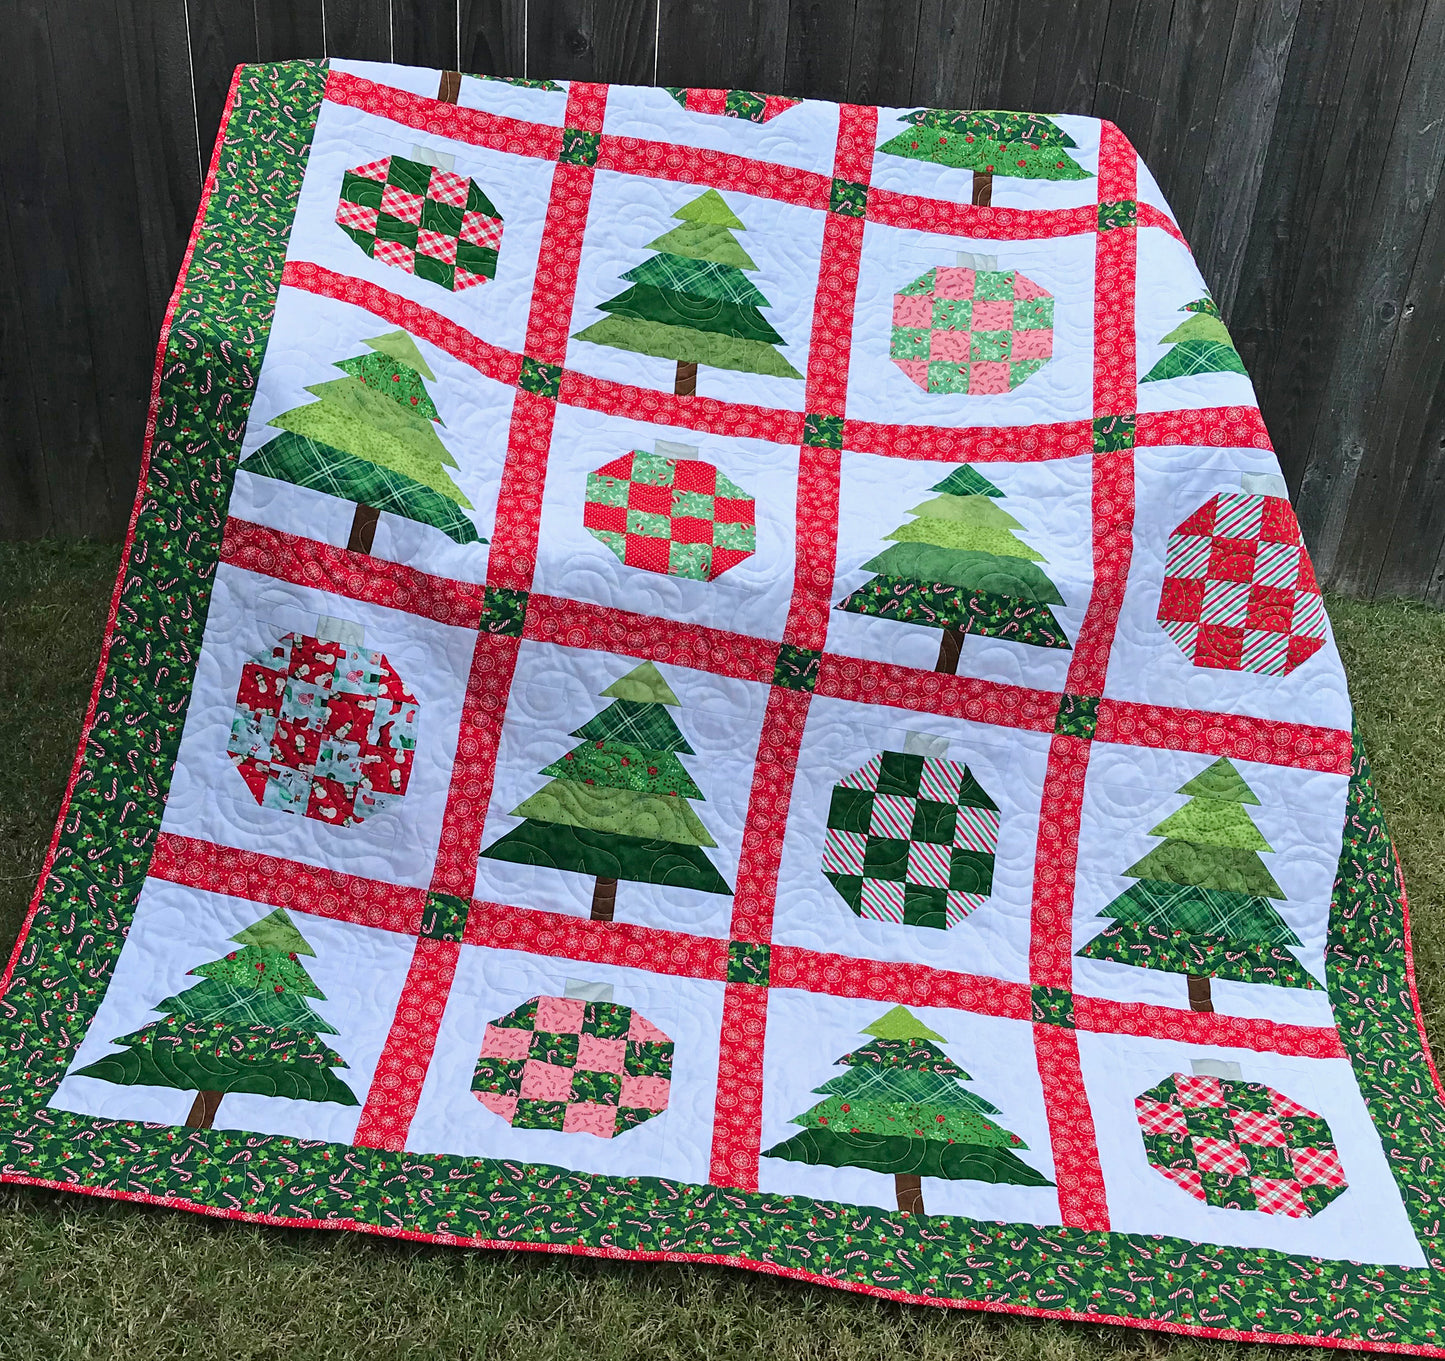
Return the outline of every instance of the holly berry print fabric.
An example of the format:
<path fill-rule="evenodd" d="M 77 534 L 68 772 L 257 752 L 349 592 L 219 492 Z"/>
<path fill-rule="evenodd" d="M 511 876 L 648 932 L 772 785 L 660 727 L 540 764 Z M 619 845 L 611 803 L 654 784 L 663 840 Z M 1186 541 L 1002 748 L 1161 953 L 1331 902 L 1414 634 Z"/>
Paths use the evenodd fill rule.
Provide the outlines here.
<path fill-rule="evenodd" d="M 397 1234 L 445 1243 L 728 1264 L 895 1299 L 1245 1339 L 1445 1355 L 1438 1252 L 1441 1098 L 1416 1011 L 1404 894 L 1304 541 L 1236 350 L 1169 209 L 1118 127 L 1078 116 L 844 106 L 751 93 L 497 79 L 340 61 L 246 66 L 237 74 L 159 363 L 145 474 L 81 754 L 0 1007 L 0 1179 L 278 1224 Z"/>

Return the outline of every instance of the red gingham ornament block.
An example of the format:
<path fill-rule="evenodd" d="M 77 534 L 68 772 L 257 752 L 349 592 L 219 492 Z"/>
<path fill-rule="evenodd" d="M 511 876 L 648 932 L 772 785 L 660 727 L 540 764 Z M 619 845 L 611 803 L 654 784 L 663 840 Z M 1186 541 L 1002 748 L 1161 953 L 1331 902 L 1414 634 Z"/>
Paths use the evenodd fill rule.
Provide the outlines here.
<path fill-rule="evenodd" d="M 1176 528 L 1169 538 L 1158 618 L 1162 627 L 1196 666 L 1286 676 L 1324 646 L 1328 630 L 1322 598 L 1294 513 L 1286 498 L 1242 492 L 1216 494 Z"/>

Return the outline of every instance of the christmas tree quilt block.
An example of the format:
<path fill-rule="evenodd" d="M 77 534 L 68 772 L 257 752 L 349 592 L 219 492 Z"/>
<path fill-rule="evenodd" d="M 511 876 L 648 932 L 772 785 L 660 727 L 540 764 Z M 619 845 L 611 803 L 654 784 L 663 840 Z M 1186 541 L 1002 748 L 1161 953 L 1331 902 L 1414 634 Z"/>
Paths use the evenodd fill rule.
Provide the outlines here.
<path fill-rule="evenodd" d="M 141 487 L 81 750 L 0 995 L 0 1180 L 227 1217 L 266 1233 L 327 1227 L 467 1250 L 531 1251 L 764 1271 L 784 1282 L 851 1290 L 900 1306 L 968 1308 L 1211 1339 L 1445 1357 L 1439 1153 L 1445 1106 L 1417 1008 L 1405 892 L 1307 550 L 1236 348 L 1156 185 L 1120 127 L 1071 113 L 852 106 L 750 93 L 476 76 L 342 60 L 251 64 L 238 73 L 158 359 Z"/>

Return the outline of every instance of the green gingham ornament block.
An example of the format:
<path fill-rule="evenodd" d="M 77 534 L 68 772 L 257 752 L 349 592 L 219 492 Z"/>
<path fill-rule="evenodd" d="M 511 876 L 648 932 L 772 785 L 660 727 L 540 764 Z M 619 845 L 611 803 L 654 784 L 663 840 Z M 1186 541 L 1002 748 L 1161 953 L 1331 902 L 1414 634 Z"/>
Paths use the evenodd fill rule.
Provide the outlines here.
<path fill-rule="evenodd" d="M 440 167 L 393 155 L 345 171 L 335 221 L 367 255 L 455 292 L 481 285 L 495 276 L 503 229 L 501 214 L 475 181 Z"/>
<path fill-rule="evenodd" d="M 823 872 L 856 916 L 881 922 L 944 929 L 954 927 L 982 904 L 991 892 L 1000 810 L 963 763 L 911 753 L 884 751 L 833 787 L 822 861 Z"/>

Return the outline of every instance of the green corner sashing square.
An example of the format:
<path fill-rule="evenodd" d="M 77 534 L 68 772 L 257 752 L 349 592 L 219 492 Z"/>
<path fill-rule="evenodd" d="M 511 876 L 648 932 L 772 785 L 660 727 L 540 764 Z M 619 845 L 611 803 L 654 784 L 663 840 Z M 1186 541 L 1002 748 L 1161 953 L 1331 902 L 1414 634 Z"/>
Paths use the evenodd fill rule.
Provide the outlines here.
<path fill-rule="evenodd" d="M 1098 230 L 1102 232 L 1125 227 L 1131 227 L 1137 225 L 1138 209 L 1137 201 L 1132 200 L 1102 201 L 1098 204 Z"/>
<path fill-rule="evenodd" d="M 1091 740 L 1096 728 L 1100 698 L 1096 696 L 1082 696 L 1065 693 L 1061 698 L 1054 725 L 1054 734 L 1065 735 Z"/>
<path fill-rule="evenodd" d="M 529 356 L 523 356 L 520 375 L 519 384 L 523 390 L 536 395 L 556 399 L 559 395 L 561 378 L 563 371 L 562 366 L 541 361 Z"/>
<path fill-rule="evenodd" d="M 1093 422 L 1093 449 L 1096 454 L 1121 451 L 1133 448 L 1135 439 L 1136 417 L 1133 413 L 1096 417 Z"/>
<path fill-rule="evenodd" d="M 805 417 L 803 443 L 813 447 L 833 449 L 841 449 L 843 444 L 843 434 L 844 418 L 839 415 L 828 415 L 817 413 L 810 413 Z"/>
<path fill-rule="evenodd" d="M 834 177 L 832 183 L 830 197 L 830 211 L 842 215 L 861 217 L 865 216 L 868 189 L 866 185 Z"/>
<path fill-rule="evenodd" d="M 770 980 L 770 960 L 771 950 L 770 945 L 740 941 L 730 941 L 728 947 L 727 983 L 743 983 L 767 986 Z"/>
<path fill-rule="evenodd" d="M 1031 1019 L 1036 1024 L 1050 1024 L 1071 1029 L 1075 1027 L 1072 990 L 1066 989 L 1034 984 L 1031 990 Z"/>
<path fill-rule="evenodd" d="M 480 631 L 519 638 L 523 636 L 528 598 L 526 591 L 511 588 L 487 586 L 484 590 L 483 614 L 480 623 Z"/>
<path fill-rule="evenodd" d="M 429 893 L 423 912 L 419 934 L 428 939 L 458 943 L 462 940 L 470 905 L 468 900 L 459 896 L 436 893 Z"/>
<path fill-rule="evenodd" d="M 600 147 L 600 134 L 595 131 L 588 131 L 569 127 L 564 129 L 561 149 L 559 153 L 559 160 L 566 163 L 592 167 L 598 159 Z"/>
<path fill-rule="evenodd" d="M 798 647 L 784 642 L 780 647 L 774 671 L 773 684 L 781 687 L 812 692 L 816 685 L 821 663 L 822 651 Z"/>

